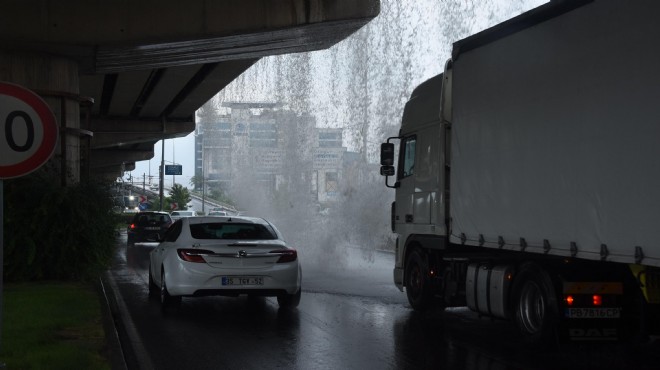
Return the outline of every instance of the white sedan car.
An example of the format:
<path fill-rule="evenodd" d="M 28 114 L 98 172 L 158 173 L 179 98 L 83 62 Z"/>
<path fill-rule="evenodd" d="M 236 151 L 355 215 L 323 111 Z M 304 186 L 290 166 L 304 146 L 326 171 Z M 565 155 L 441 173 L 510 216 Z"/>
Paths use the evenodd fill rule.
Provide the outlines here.
<path fill-rule="evenodd" d="M 280 233 L 272 224 L 262 218 L 244 217 L 188 217 L 179 219 L 168 229 L 160 243 L 150 254 L 149 281 L 150 294 L 159 294 L 163 307 L 178 306 L 182 297 L 207 296 L 211 295 L 238 296 L 243 294 L 259 296 L 276 296 L 280 307 L 296 307 L 300 302 L 302 273 L 296 250 L 287 246 Z"/>
<path fill-rule="evenodd" d="M 184 211 L 172 211 L 170 214 L 172 220 L 177 220 L 186 217 L 192 217 L 197 216 L 196 212 L 191 210 L 188 210 Z"/>

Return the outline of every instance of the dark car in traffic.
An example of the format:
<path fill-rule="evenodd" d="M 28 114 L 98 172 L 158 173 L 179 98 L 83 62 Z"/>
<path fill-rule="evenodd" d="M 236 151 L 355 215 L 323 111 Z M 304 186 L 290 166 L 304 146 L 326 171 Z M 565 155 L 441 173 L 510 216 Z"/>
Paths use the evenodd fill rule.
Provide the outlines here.
<path fill-rule="evenodd" d="M 158 212 L 148 211 L 135 214 L 127 229 L 127 245 L 131 246 L 138 242 L 151 241 L 158 241 L 173 222 L 169 214 L 165 212 Z"/>

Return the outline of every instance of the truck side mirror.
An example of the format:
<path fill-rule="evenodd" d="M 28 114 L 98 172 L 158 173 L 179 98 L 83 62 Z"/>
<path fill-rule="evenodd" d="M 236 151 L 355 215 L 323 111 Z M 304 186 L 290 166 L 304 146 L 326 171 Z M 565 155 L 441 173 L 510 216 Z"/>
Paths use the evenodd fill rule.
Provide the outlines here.
<path fill-rule="evenodd" d="M 382 176 L 386 176 L 385 183 L 388 188 L 398 188 L 400 185 L 400 183 L 396 181 L 394 185 L 389 185 L 388 180 L 388 176 L 395 176 L 394 157 L 394 144 L 389 142 L 381 144 L 381 150 L 380 154 L 381 156 L 380 165 L 381 163 L 380 173 Z M 390 137 L 388 141 L 391 139 Z"/>
<path fill-rule="evenodd" d="M 381 166 L 393 166 L 394 164 L 394 144 L 392 143 L 382 143 L 381 145 L 380 158 L 381 156 L 380 162 Z M 381 169 L 381 174 L 383 174 L 382 171 Z"/>
<path fill-rule="evenodd" d="M 380 170 L 380 174 L 383 176 L 394 176 L 395 174 L 395 170 L 394 166 L 390 166 L 381 166 Z"/>

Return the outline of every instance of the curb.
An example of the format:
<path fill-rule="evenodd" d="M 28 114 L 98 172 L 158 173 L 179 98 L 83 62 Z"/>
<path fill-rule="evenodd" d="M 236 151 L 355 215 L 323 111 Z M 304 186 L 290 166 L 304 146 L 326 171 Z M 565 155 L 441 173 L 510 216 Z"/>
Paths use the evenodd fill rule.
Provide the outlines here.
<path fill-rule="evenodd" d="M 116 370 L 127 370 L 127 367 L 123 351 L 116 326 L 109 299 L 102 278 L 98 278 L 97 286 L 100 296 L 102 311 L 102 323 L 105 334 L 109 355 L 108 353 L 111 369 Z"/>
<path fill-rule="evenodd" d="M 106 329 L 110 350 L 111 364 L 113 370 L 152 370 L 154 369 L 149 356 L 144 347 L 131 318 L 125 303 L 109 271 L 106 271 L 103 276 L 99 279 L 102 293 L 107 304 L 105 308 L 104 328 Z"/>

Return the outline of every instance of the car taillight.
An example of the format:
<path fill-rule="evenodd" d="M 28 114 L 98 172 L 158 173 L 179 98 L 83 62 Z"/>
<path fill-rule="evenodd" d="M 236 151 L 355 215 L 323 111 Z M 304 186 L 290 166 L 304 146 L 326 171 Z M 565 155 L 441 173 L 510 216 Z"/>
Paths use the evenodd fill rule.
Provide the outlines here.
<path fill-rule="evenodd" d="M 130 229 L 133 230 L 137 227 L 136 226 L 133 222 L 133 224 L 130 224 Z"/>
<path fill-rule="evenodd" d="M 279 259 L 275 262 L 277 263 L 281 263 L 292 262 L 297 260 L 297 251 L 293 249 L 283 249 L 281 250 L 277 250 L 271 251 L 268 253 L 278 254 L 280 255 Z"/>
<path fill-rule="evenodd" d="M 207 250 L 193 249 L 178 249 L 177 252 L 178 256 L 183 260 L 188 262 L 199 263 L 204 263 L 206 262 L 203 257 L 205 255 L 213 254 L 213 252 Z"/>

